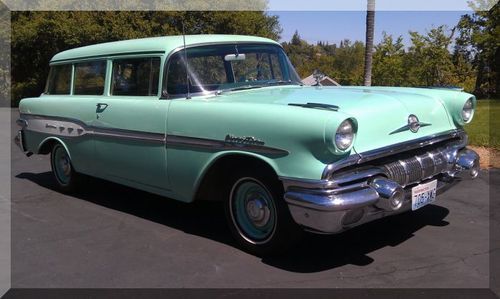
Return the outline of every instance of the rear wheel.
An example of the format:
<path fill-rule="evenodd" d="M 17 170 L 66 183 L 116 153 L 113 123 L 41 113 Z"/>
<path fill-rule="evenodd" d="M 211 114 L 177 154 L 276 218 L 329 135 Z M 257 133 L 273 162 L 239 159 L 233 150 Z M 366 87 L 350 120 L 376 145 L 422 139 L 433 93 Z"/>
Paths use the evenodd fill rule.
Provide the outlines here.
<path fill-rule="evenodd" d="M 72 192 L 76 190 L 78 178 L 78 173 L 74 169 L 71 162 L 69 155 L 66 150 L 61 144 L 57 143 L 53 147 L 51 151 L 51 166 L 54 177 L 57 184 L 60 190 L 64 192 Z"/>
<path fill-rule="evenodd" d="M 301 228 L 293 221 L 287 206 L 283 199 L 283 189 L 279 181 L 271 177 L 254 172 L 248 171 L 236 175 L 230 180 L 228 196 L 226 202 L 226 213 L 231 231 L 234 236 L 243 249 L 253 254 L 260 255 L 266 255 L 275 254 L 287 250 L 294 243 L 299 240 L 302 232 Z"/>

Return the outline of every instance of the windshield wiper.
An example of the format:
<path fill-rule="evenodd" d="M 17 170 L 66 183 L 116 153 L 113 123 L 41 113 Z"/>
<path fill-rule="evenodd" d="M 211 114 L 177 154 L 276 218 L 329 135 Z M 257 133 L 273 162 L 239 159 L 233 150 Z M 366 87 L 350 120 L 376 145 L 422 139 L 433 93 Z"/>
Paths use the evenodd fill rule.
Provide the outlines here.
<path fill-rule="evenodd" d="M 284 85 L 296 83 L 291 80 L 272 80 L 265 83 L 268 85 Z"/>
<path fill-rule="evenodd" d="M 290 103 L 287 105 L 292 106 L 297 106 L 307 108 L 314 108 L 330 110 L 337 111 L 339 110 L 339 106 L 329 104 L 319 103 L 309 102 L 307 103 Z"/>

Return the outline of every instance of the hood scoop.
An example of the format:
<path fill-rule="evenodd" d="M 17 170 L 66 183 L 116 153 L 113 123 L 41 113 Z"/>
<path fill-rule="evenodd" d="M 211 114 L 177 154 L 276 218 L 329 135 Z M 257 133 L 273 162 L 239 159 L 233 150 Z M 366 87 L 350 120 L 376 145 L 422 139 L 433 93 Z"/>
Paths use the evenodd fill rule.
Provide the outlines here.
<path fill-rule="evenodd" d="M 297 106 L 305 108 L 309 108 L 322 109 L 326 110 L 337 111 L 339 110 L 339 106 L 321 103 L 307 102 L 309 103 L 290 103 L 287 105 L 292 106 Z"/>

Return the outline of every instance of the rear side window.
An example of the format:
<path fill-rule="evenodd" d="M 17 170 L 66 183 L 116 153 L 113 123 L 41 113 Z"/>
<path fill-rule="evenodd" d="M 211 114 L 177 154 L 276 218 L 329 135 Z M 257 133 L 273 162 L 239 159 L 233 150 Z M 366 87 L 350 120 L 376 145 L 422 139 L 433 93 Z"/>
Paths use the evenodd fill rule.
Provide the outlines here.
<path fill-rule="evenodd" d="M 145 58 L 123 59 L 113 60 L 113 69 L 111 93 L 112 95 L 133 96 L 154 96 L 158 94 L 160 58 Z"/>
<path fill-rule="evenodd" d="M 52 66 L 50 69 L 49 75 L 47 83 L 46 94 L 58 95 L 59 94 L 69 95 L 70 93 L 71 79 L 72 65 L 59 65 L 55 66 Z"/>
<path fill-rule="evenodd" d="M 102 95 L 104 92 L 104 88 L 106 69 L 106 61 L 96 61 L 92 62 L 75 64 L 75 72 L 74 95 Z"/>

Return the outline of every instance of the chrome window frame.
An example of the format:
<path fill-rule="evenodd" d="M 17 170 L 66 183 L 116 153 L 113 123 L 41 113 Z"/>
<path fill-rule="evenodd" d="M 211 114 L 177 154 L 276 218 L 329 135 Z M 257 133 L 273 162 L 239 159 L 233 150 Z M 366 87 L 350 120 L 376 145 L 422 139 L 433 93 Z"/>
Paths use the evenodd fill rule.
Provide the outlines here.
<path fill-rule="evenodd" d="M 111 73 L 108 71 L 111 70 L 109 63 L 111 60 L 111 64 L 114 59 L 129 58 L 160 57 L 159 78 L 163 78 L 163 68 L 162 66 L 165 62 L 165 51 L 153 50 L 155 51 L 128 52 L 104 54 L 102 55 L 84 56 L 66 59 L 50 61 L 49 66 L 53 66 L 71 64 L 72 66 L 71 89 L 70 96 L 86 97 L 105 96 L 112 96 L 109 94 L 111 81 L 110 80 Z M 104 61 L 108 64 L 106 65 L 105 88 L 104 93 L 100 95 L 74 95 L 75 71 L 75 64 L 96 61 Z M 142 97 L 150 98 L 152 97 L 159 98 L 161 94 L 162 82 L 158 79 L 158 91 L 157 95 L 149 96 L 139 96 Z M 53 96 L 68 96 L 68 94 L 63 95 L 50 95 Z M 43 95 L 47 95 L 44 90 Z"/>
<path fill-rule="evenodd" d="M 128 54 L 124 55 L 119 55 L 112 57 L 108 58 L 109 67 L 110 71 L 108 87 L 108 91 L 105 95 L 112 97 L 159 97 L 161 92 L 160 88 L 161 84 L 160 80 L 162 75 L 162 71 L 163 55 L 153 55 L 149 54 L 141 55 L 131 55 Z M 152 95 L 115 95 L 112 93 L 113 89 L 113 72 L 114 62 L 118 60 L 135 59 L 150 59 L 150 60 L 158 58 L 158 76 L 157 93 Z"/>
<path fill-rule="evenodd" d="M 81 96 L 86 96 L 90 97 L 101 96 L 106 96 L 109 91 L 109 59 L 103 58 L 93 60 L 91 59 L 84 61 L 78 61 L 73 63 L 73 71 L 72 90 L 72 94 L 70 95 Z M 94 62 L 104 62 L 105 68 L 104 76 L 104 80 L 102 88 L 102 93 L 98 94 L 75 94 L 76 82 L 76 68 L 78 64 L 87 64 L 92 63 Z"/>
<path fill-rule="evenodd" d="M 166 77 L 168 73 L 168 69 L 170 62 L 171 57 L 178 52 L 184 49 L 188 49 L 198 47 L 208 46 L 215 45 L 253 45 L 258 44 L 275 46 L 282 49 L 284 52 L 284 48 L 279 44 L 268 42 L 258 41 L 254 42 L 244 41 L 226 41 L 222 42 L 218 42 L 196 43 L 178 47 L 169 52 L 166 57 L 163 68 L 163 77 L 161 81 L 162 85 L 160 91 L 160 99 L 162 100 L 183 99 L 181 98 L 187 99 L 187 94 L 177 95 L 170 95 L 163 91 L 166 91 Z M 211 95 L 215 92 L 198 92 L 196 93 L 190 93 L 190 96 L 202 96 Z"/>

